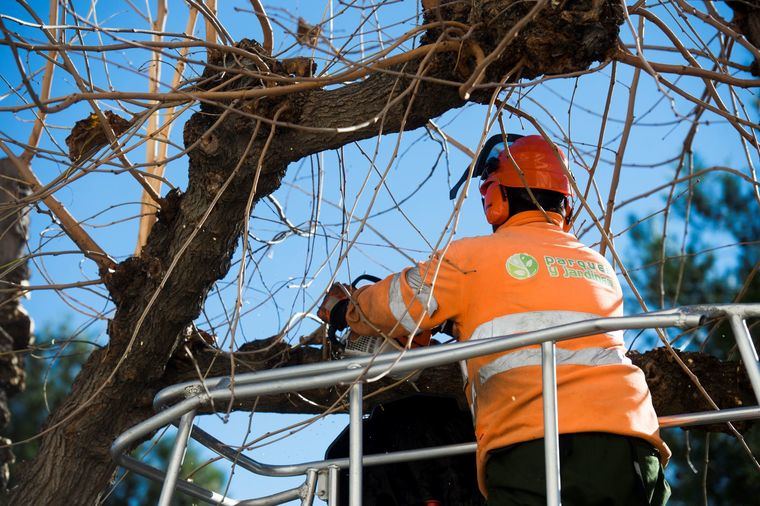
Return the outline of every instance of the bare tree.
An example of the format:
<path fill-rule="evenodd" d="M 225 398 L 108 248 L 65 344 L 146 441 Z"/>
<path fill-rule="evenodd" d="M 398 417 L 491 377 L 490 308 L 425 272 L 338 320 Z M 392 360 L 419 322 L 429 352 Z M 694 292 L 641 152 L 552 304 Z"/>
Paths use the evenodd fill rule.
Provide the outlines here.
<path fill-rule="evenodd" d="M 461 142 L 433 120 L 468 104 L 478 104 L 480 145 L 489 130 L 521 123 L 566 145 L 576 169 L 577 233 L 597 239 L 646 311 L 615 243 L 627 231 L 614 219 L 627 204 L 668 197 L 658 213 L 668 214 L 679 189 L 710 172 L 726 172 L 753 187 L 759 205 L 756 124 L 747 105 L 760 81 L 751 76 L 752 62 L 760 53 L 744 24 L 725 20 L 726 9 L 708 0 L 701 9 L 681 0 L 666 3 L 595 1 L 432 0 L 399 5 L 392 1 L 326 1 L 323 20 L 310 23 L 255 0 L 237 13 L 258 21 L 262 40 L 233 40 L 214 1 L 187 1 L 185 32 L 167 30 L 167 1 L 159 0 L 145 11 L 126 1 L 134 25 L 115 27 L 98 16 L 99 4 L 75 9 L 73 3 L 51 0 L 47 19 L 23 0 L 18 0 L 15 13 L 0 15 L 3 50 L 18 79 L 10 83 L 1 113 L 33 124 L 28 141 L 9 131 L 0 133 L 0 147 L 31 193 L 4 207 L 9 214 L 32 205 L 67 239 L 55 238 L 88 262 L 79 281 L 27 287 L 58 292 L 62 301 L 108 322 L 108 347 L 93 351 L 63 404 L 53 412 L 40 436 L 40 455 L 20 468 L 11 503 L 56 504 L 62 496 L 71 504 L 96 504 L 116 470 L 107 450 L 116 435 L 150 415 L 152 395 L 161 387 L 177 381 L 327 359 L 319 329 L 303 340 L 293 339 L 303 315 L 312 312 L 321 292 L 345 265 L 348 251 L 359 253 L 370 230 L 389 249 L 409 260 L 409 252 L 371 224 L 379 210 L 370 205 L 362 217 L 343 188 L 336 224 L 320 219 L 321 208 L 331 202 L 323 195 L 321 153 L 337 149 L 341 184 L 345 184 L 344 150 L 355 149 L 366 163 L 358 177 L 377 178 L 367 198 L 374 204 L 401 152 L 404 133 L 425 128 L 424 139 L 444 157 Z M 748 398 L 748 387 L 733 364 L 677 353 L 662 332 L 665 350 L 636 358 L 652 378 L 659 413 L 734 405 Z M 298 286 L 301 319 L 287 322 L 276 336 L 239 345 L 246 294 L 255 293 L 276 306 L 278 289 L 256 282 L 262 256 L 298 238 L 324 239 L 327 253 L 316 268 L 307 257 Z M 136 200 L 123 192 L 127 178 L 143 193 L 138 212 L 112 219 L 111 226 L 140 214 L 138 254 L 116 261 L 125 252 L 108 252 L 92 218 L 75 218 L 59 195 L 95 177 L 115 196 L 99 216 Z M 677 126 L 675 157 L 647 163 L 654 169 L 677 168 L 662 187 L 622 200 L 621 180 L 638 168 L 627 149 L 633 132 L 645 127 L 648 113 L 636 115 L 636 101 L 655 93 L 656 127 Z M 554 117 L 532 94 L 562 79 L 579 79 L 603 76 L 609 87 L 600 91 L 589 117 L 596 118 L 593 141 L 579 140 L 573 121 L 575 95 L 559 97 L 567 104 L 567 118 Z M 745 166 L 694 168 L 694 143 L 699 127 L 718 123 L 747 158 Z M 304 160 L 316 167 L 308 178 L 311 217 L 296 225 L 273 194 Z M 331 390 L 284 398 L 259 399 L 257 410 L 325 413 L 341 393 Z M 421 389 L 458 393 L 457 379 L 450 369 L 429 370 L 416 384 Z M 459 199 L 446 222 L 427 243 L 429 251 L 444 246 L 454 235 L 463 202 Z M 673 407 L 673 385 L 691 385 L 701 395 Z M 27 254 L 35 260 L 64 253 L 44 239 Z M 180 191 L 165 170 L 187 160 L 187 182 Z M 143 89 L 123 88 L 118 76 L 148 77 Z M 408 392 L 409 384 L 388 391 L 384 382 L 373 402 Z M 402 214 L 406 193 L 390 191 L 391 210 Z M 106 303 L 103 311 L 77 299 L 82 290 Z M 32 159 L 63 169 L 53 176 L 31 168 Z M 170 134 L 174 123 L 185 119 L 181 148 Z M 308 292 L 309 282 L 320 272 L 329 272 L 315 292 Z M 747 19 L 754 19 L 754 2 L 736 8 Z M 220 317 L 205 314 L 221 298 Z M 387 12 L 398 20 L 382 25 L 379 15 Z M 358 141 L 376 139 L 373 154 Z M 254 231 L 251 214 L 266 223 Z M 196 24 L 204 24 L 204 38 L 196 37 Z M 63 122 L 66 148 L 56 118 Z M 647 29 L 658 33 L 650 44 Z M 380 148 L 384 135 L 394 140 Z M 132 161 L 144 152 L 145 163 Z"/>

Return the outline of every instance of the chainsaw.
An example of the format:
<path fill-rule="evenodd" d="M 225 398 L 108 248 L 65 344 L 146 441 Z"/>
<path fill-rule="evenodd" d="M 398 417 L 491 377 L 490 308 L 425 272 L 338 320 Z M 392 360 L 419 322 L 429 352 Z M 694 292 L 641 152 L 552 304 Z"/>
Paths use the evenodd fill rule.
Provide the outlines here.
<path fill-rule="evenodd" d="M 379 282 L 381 278 L 368 274 L 363 274 L 354 279 L 351 284 L 335 283 L 329 289 L 317 313 L 318 317 L 327 324 L 327 336 L 334 350 L 338 350 L 339 354 L 345 356 L 362 356 L 373 355 L 398 349 L 402 349 L 408 345 L 409 337 L 390 339 L 378 335 L 362 336 L 350 330 L 339 336 L 338 332 L 348 327 L 345 321 L 334 322 L 333 313 L 340 313 L 345 314 L 345 310 L 358 286 L 363 281 L 374 283 Z M 412 338 L 411 348 L 430 345 L 433 332 L 429 330 L 423 330 Z"/>

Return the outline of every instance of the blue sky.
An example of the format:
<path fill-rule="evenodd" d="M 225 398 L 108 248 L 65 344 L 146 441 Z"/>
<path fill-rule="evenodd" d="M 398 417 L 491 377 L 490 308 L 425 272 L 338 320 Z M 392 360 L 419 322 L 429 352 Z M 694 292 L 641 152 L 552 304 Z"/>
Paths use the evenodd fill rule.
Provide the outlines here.
<path fill-rule="evenodd" d="M 294 237 L 268 248 L 251 239 L 253 261 L 246 270 L 252 282 L 244 294 L 243 312 L 234 348 L 248 340 L 270 336 L 281 330 L 292 314 L 308 310 L 329 282 L 336 265 L 333 257 L 326 261 L 342 219 L 340 206 L 356 206 L 356 216 L 364 216 L 377 186 L 377 198 L 370 214 L 392 209 L 367 221 L 404 252 L 391 249 L 378 234 L 366 229 L 335 277 L 343 281 L 365 272 L 383 276 L 409 265 L 407 256 L 423 260 L 439 239 L 454 206 L 448 199 L 448 189 L 467 166 L 468 158 L 451 145 L 447 154 L 423 129 L 402 134 L 396 159 L 390 159 L 399 136 L 393 135 L 348 146 L 340 153 L 328 151 L 292 165 L 281 188 L 274 194 L 294 224 L 305 224 L 316 214 L 315 189 L 321 184 L 323 198 L 318 215 L 330 237 Z M 642 73 L 635 109 L 638 124 L 632 130 L 618 193 L 620 199 L 634 196 L 669 180 L 673 164 L 652 168 L 640 167 L 674 157 L 689 125 L 674 120 L 692 109 L 684 100 L 663 98 L 651 78 Z M 55 194 L 80 219 L 92 216 L 87 229 L 105 250 L 120 260 L 134 251 L 140 187 L 129 175 L 93 172 Z M 556 139 L 565 130 L 582 152 L 596 145 L 611 66 L 595 74 L 575 79 L 556 80 L 520 90 L 519 105 L 542 122 Z M 25 305 L 39 326 L 67 319 L 105 341 L 105 320 L 91 317 L 111 307 L 101 288 L 75 290 L 64 296 L 52 291 L 35 291 Z M 328 443 L 345 425 L 345 416 L 333 416 L 279 442 L 252 452 L 254 458 L 271 464 L 320 458 Z M 704 165 L 724 165 L 744 170 L 747 165 L 736 132 L 721 119 L 707 112 L 710 123 L 700 128 L 694 145 Z M 632 70 L 619 64 L 602 159 L 596 181 L 605 200 L 626 107 Z M 92 79 L 105 88 L 110 82 L 118 90 L 146 90 L 146 51 L 112 53 L 111 75 L 106 75 L 97 59 L 92 62 Z M 299 16 L 315 25 L 329 13 L 329 2 L 323 0 L 284 3 L 264 2 L 275 22 L 276 52 L 288 49 L 293 41 L 283 30 L 294 30 Z M 94 266 L 78 254 L 64 254 L 37 259 L 30 284 L 65 283 L 95 278 Z M 483 130 L 485 106 L 470 105 L 435 120 L 452 137 L 474 148 Z M 247 0 L 222 1 L 219 17 L 234 39 L 260 37 L 260 29 Z M 225 337 L 225 314 L 233 300 L 238 263 L 210 299 L 204 316 L 196 323 L 203 328 L 218 326 Z M 31 248 L 69 252 L 73 246 L 42 211 L 32 213 Z M 417 4 L 408 0 L 383 9 L 367 23 L 371 29 L 378 22 L 387 27 L 385 37 L 400 34 L 413 24 Z M 83 102 L 51 117 L 51 135 L 43 137 L 42 148 L 58 150 L 71 125 L 91 112 Z M 241 444 L 249 414 L 235 412 L 226 423 L 218 417 L 204 417 L 200 425 L 230 444 Z M 146 27 L 146 23 L 123 2 L 99 2 L 98 22 L 105 26 Z M 474 187 L 461 212 L 456 237 L 489 233 Z M 283 230 L 270 203 L 261 202 L 255 210 L 250 232 L 258 239 L 273 239 Z M 251 478 L 242 471 L 235 472 L 229 494 L 237 497 L 270 494 L 286 485 Z M 25 141 L 31 126 L 31 113 L 0 112 L 0 137 Z M 625 229 L 630 211 L 643 216 L 662 207 L 662 193 L 615 215 L 613 231 Z M 253 433 L 261 435 L 292 423 L 300 417 L 254 414 Z M 354 31 L 359 13 L 350 9 L 335 20 L 331 30 L 336 42 Z M 38 158 L 32 167 L 44 183 L 68 167 L 63 163 Z M 168 164 L 167 178 L 180 189 L 187 184 L 187 159 L 183 157 Z M 182 32 L 187 11 L 181 2 L 171 2 L 167 31 Z M 0 48 L 0 58 L 6 83 L 16 86 L 20 81 L 9 50 Z M 75 91 L 74 83 L 59 70 L 52 95 L 64 95 Z M 0 108 L 21 103 L 5 83 L 0 90 Z M 505 116 L 507 130 L 518 133 L 535 133 L 526 123 Z M 40 40 L 38 31 L 6 19 L 6 26 L 30 38 Z M 2 13 L 29 21 L 31 17 L 17 4 L 3 5 Z M 317 324 L 307 320 L 287 334 L 292 339 L 309 332 Z M 186 112 L 171 133 L 174 143 L 181 145 L 181 126 L 192 111 Z M 581 188 L 586 182 L 581 162 L 570 160 Z M 368 32 L 363 41 L 367 52 L 375 50 L 377 35 Z M 296 45 L 282 54 L 287 57 L 311 54 L 309 50 Z M 683 87 L 699 95 L 699 81 L 683 78 Z M 665 38 L 649 26 L 650 44 L 665 44 Z M 677 62 L 675 56 L 652 51 L 653 58 L 663 62 Z M 41 58 L 32 55 L 23 63 L 33 70 L 41 64 Z M 128 156 L 134 163 L 144 161 L 144 152 L 140 147 Z M 47 1 L 31 2 L 46 19 Z M 341 159 L 344 163 L 346 192 L 341 194 Z M 747 91 L 738 91 L 748 105 L 756 99 Z M 396 210 L 391 195 L 400 200 L 415 193 Z M 737 50 L 736 60 L 748 64 L 749 56 Z M 101 107 L 119 109 L 114 102 L 102 101 Z M 623 26 L 622 37 L 630 43 L 630 32 Z M 592 244 L 597 236 L 591 232 L 583 239 Z M 172 69 L 165 64 L 163 74 L 166 81 Z M 96 35 L 87 34 L 85 41 L 96 43 Z M 662 8 L 659 15 L 670 22 L 667 11 Z M 383 185 L 378 174 L 389 170 Z M 624 237 L 619 244 L 624 252 L 627 245 Z M 714 240 L 720 242 L 720 233 L 712 233 Z M 373 167 L 368 160 L 377 152 Z M 720 253 L 730 259 L 730 249 Z M 362 52 L 357 39 L 355 53 Z M 324 63 L 316 54 L 320 70 Z"/>

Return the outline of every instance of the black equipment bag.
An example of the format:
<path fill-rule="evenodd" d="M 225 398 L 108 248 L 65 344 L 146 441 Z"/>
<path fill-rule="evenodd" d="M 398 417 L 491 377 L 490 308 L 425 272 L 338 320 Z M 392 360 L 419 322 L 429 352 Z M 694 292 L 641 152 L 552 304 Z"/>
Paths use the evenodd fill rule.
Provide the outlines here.
<path fill-rule="evenodd" d="M 444 506 L 481 506 L 486 504 L 478 489 L 474 453 L 457 456 L 378 466 L 365 466 L 363 474 L 363 506 L 423 506 L 427 500 L 438 500 Z M 416 395 L 376 407 L 368 418 L 363 419 L 363 451 L 366 455 L 470 442 L 475 439 L 471 416 L 468 410 L 461 409 L 455 399 L 425 395 Z M 347 426 L 326 451 L 326 459 L 349 457 L 349 430 Z M 348 505 L 348 469 L 340 471 L 339 490 L 339 505 Z"/>

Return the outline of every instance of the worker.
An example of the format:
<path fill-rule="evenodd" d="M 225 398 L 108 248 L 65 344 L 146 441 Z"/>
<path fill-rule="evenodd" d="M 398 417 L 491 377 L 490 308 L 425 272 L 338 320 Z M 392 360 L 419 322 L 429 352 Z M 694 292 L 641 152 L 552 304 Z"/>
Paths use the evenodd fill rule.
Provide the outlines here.
<path fill-rule="evenodd" d="M 623 315 L 622 291 L 611 265 L 598 253 L 581 244 L 571 232 L 572 192 L 566 158 L 560 149 L 540 136 L 496 135 L 486 143 L 472 173 L 481 177 L 480 190 L 486 218 L 494 234 L 454 241 L 423 262 L 369 286 L 359 288 L 346 300 L 327 300 L 321 311 L 337 329 L 348 326 L 355 334 L 403 338 L 448 323 L 458 341 L 483 339 L 526 332 L 590 319 Z M 556 350 L 561 494 L 563 505 L 664 505 L 671 494 L 662 469 L 671 453 L 659 434 L 658 422 L 643 372 L 626 357 L 622 332 L 611 332 L 558 342 Z M 546 505 L 543 432 L 541 352 L 537 345 L 467 360 L 465 371 L 465 394 L 473 413 L 477 446 L 476 458 L 479 488 L 491 505 Z"/>

